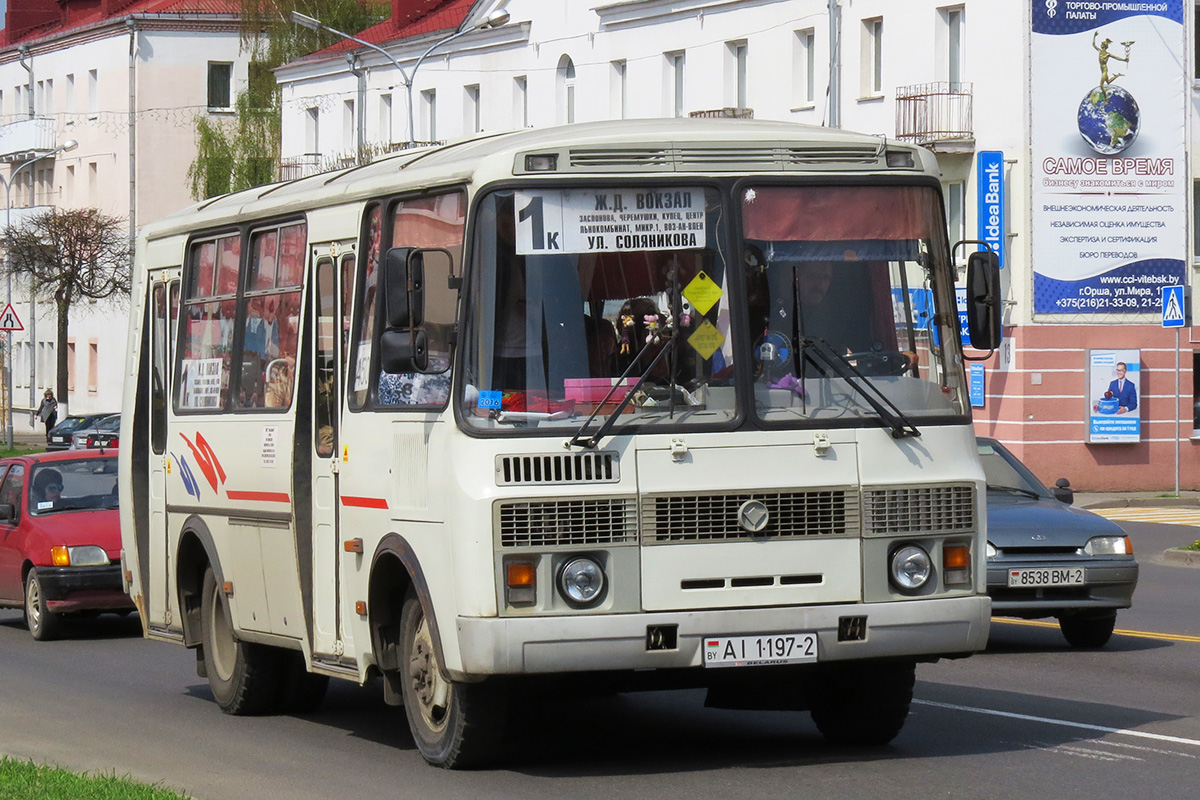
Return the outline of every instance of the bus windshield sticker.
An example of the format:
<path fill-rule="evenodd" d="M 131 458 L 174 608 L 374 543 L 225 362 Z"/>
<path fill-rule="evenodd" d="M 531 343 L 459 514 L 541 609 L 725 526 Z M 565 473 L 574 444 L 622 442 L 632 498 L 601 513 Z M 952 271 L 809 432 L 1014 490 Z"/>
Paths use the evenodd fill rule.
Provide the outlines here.
<path fill-rule="evenodd" d="M 522 255 L 538 255 L 660 250 L 701 249 L 706 246 L 705 192 L 701 187 L 673 187 L 658 189 L 644 189 L 517 191 L 515 195 L 516 253 Z"/>
<path fill-rule="evenodd" d="M 702 315 L 707 314 L 714 304 L 719 301 L 723 293 L 719 285 L 710 278 L 704 271 L 700 271 L 684 288 L 682 293 L 684 298 L 691 304 L 694 309 Z"/>
<path fill-rule="evenodd" d="M 366 391 L 369 386 L 369 374 L 370 358 L 371 354 L 369 341 L 359 343 L 355 367 L 354 382 L 354 391 L 359 392 Z"/>

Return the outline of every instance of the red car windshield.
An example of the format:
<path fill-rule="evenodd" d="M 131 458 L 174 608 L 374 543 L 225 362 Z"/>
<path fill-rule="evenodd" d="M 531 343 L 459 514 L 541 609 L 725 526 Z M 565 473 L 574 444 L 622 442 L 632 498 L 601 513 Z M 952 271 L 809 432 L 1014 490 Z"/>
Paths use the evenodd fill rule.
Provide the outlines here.
<path fill-rule="evenodd" d="M 76 510 L 117 508 L 117 459 L 110 457 L 96 458 L 58 461 L 35 466 L 29 484 L 29 507 L 34 515 Z"/>

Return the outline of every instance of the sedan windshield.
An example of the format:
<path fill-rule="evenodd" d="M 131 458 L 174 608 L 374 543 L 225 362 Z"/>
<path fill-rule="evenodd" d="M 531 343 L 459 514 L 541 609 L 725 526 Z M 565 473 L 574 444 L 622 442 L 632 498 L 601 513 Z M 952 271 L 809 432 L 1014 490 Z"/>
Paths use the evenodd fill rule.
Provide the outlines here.
<path fill-rule="evenodd" d="M 87 509 L 108 509 L 117 507 L 117 459 L 112 457 L 65 460 L 35 466 L 29 485 L 29 507 L 35 515 Z"/>
<path fill-rule="evenodd" d="M 960 369 L 953 356 L 959 334 L 948 270 L 934 270 L 947 256 L 939 199 L 931 188 L 908 186 L 764 186 L 745 189 L 741 197 L 747 292 L 755 361 L 755 397 L 757 414 L 771 422 L 819 420 L 823 423 L 880 417 L 880 408 L 869 400 L 882 397 L 884 406 L 905 420 L 964 414 Z"/>
<path fill-rule="evenodd" d="M 473 303 L 465 337 L 467 375 L 461 414 L 473 427 L 498 430 L 533 427 L 577 431 L 591 416 L 593 431 L 611 417 L 618 425 L 709 424 L 731 420 L 736 413 L 728 284 L 730 270 L 718 241 L 722 228 L 720 199 L 716 191 L 695 186 L 652 189 L 615 188 L 497 192 L 485 197 L 479 209 L 470 292 Z"/>

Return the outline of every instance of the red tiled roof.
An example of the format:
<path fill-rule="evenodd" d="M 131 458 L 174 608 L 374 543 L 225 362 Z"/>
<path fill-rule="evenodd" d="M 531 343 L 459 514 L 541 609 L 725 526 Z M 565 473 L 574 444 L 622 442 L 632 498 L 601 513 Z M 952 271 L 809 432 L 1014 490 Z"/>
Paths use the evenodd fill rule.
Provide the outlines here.
<path fill-rule="evenodd" d="M 441 31 L 458 29 L 478 0 L 392 0 L 392 14 L 390 18 L 360 32 L 346 31 L 365 41 L 375 44 L 381 44 Z M 343 40 L 314 54 L 320 56 L 357 49 L 361 46 L 348 40 Z"/>
<path fill-rule="evenodd" d="M 57 33 L 63 33 L 110 19 L 135 14 L 236 15 L 240 13 L 240 0 L 10 0 L 6 18 L 6 27 L 0 34 L 0 45 L 13 45 L 19 42 Z"/>

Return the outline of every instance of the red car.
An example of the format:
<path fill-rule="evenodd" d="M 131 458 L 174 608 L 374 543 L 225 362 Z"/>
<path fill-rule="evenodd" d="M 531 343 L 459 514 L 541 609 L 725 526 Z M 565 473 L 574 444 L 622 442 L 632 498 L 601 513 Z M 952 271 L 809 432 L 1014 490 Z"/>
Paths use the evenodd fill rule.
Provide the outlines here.
<path fill-rule="evenodd" d="M 120 571 L 120 535 L 117 496 L 117 460 L 115 452 L 65 451 L 0 459 L 0 607 L 23 607 L 26 623 L 35 640 L 53 639 L 60 630 L 64 615 L 80 612 L 112 611 L 126 613 L 135 607 L 123 588 Z"/>

